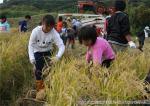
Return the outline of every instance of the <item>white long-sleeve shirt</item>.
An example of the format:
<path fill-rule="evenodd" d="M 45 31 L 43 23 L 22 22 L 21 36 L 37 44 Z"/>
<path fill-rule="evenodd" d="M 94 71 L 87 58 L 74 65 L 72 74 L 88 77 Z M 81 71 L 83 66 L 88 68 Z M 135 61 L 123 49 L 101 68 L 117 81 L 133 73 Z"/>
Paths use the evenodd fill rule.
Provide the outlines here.
<path fill-rule="evenodd" d="M 43 32 L 42 27 L 43 26 L 38 26 L 34 29 L 33 30 L 30 37 L 28 48 L 29 57 L 31 62 L 31 64 L 34 59 L 35 61 L 34 53 L 39 52 L 46 52 L 51 50 L 52 48 L 52 42 L 54 42 L 57 46 L 59 49 L 58 53 L 57 53 L 56 57 L 61 58 L 65 50 L 65 47 L 61 38 L 60 37 L 60 36 L 57 31 L 53 28 L 50 32 L 46 33 Z"/>

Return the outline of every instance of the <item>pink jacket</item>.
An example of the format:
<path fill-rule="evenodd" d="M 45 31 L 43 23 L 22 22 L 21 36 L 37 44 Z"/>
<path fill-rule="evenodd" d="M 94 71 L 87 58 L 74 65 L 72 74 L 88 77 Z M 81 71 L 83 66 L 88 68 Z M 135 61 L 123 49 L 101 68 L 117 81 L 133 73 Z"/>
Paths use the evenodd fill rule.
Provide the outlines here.
<path fill-rule="evenodd" d="M 88 50 L 86 54 L 86 58 L 87 62 L 90 62 L 91 59 L 95 65 L 95 63 L 103 64 L 101 63 L 105 60 L 111 59 L 115 59 L 115 54 L 113 50 L 109 44 L 105 39 L 98 37 L 97 38 L 96 42 L 93 46 L 89 47 L 88 46 Z"/>

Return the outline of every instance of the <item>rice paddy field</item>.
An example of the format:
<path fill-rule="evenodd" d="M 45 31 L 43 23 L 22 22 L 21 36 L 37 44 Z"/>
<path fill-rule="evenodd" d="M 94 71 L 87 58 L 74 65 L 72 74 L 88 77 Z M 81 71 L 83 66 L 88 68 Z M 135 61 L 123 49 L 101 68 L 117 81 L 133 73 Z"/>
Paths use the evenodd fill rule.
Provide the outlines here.
<path fill-rule="evenodd" d="M 150 97 L 144 90 L 144 79 L 150 68 L 150 38 L 148 38 L 145 43 L 144 52 L 140 52 L 139 50 L 135 49 L 130 49 L 123 53 L 118 53 L 116 59 L 113 63 L 111 67 L 108 69 L 97 66 L 94 67 L 89 64 L 86 64 L 85 59 L 86 48 L 78 43 L 78 41 L 76 41 L 75 49 L 70 49 L 66 50 L 64 55 L 62 59 L 51 67 L 47 67 L 49 68 L 45 69 L 50 71 L 49 75 L 45 78 L 46 94 L 46 101 L 49 105 L 47 106 L 100 106 L 95 102 L 106 101 L 104 102 L 117 101 L 132 101 L 150 99 Z M 16 28 L 13 28 L 10 33 L 6 33 L 0 34 L 0 102 L 0 106 L 15 106 L 14 102 L 20 97 L 29 89 L 31 89 L 34 82 L 34 79 L 32 71 L 32 66 L 29 61 L 28 56 L 27 49 L 30 32 L 26 33 L 18 33 Z M 102 106 L 110 106 L 110 104 L 105 102 Z M 114 103 L 111 106 L 117 106 L 119 105 Z M 92 101 L 90 102 L 85 102 L 86 101 Z"/>

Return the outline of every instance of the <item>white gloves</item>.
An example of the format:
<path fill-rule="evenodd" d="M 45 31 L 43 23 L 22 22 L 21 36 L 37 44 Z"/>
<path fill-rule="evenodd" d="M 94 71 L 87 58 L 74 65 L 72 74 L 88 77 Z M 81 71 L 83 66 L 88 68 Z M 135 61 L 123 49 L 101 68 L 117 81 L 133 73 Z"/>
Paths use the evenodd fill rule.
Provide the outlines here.
<path fill-rule="evenodd" d="M 136 44 L 132 41 L 128 42 L 128 43 L 131 49 L 132 48 L 136 48 Z"/>

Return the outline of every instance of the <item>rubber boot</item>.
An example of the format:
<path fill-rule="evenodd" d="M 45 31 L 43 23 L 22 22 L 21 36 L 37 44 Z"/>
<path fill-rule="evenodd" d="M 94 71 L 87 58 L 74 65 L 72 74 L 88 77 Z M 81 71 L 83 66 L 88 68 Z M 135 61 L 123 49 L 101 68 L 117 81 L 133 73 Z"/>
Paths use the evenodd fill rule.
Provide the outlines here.
<path fill-rule="evenodd" d="M 47 95 L 45 93 L 44 84 L 43 80 L 37 80 L 36 83 L 36 88 L 37 92 L 36 95 L 36 99 L 42 101 L 45 99 L 45 95 Z"/>
<path fill-rule="evenodd" d="M 44 89 L 44 84 L 43 80 L 36 80 L 36 88 L 37 92 L 38 92 L 43 89 Z"/>

